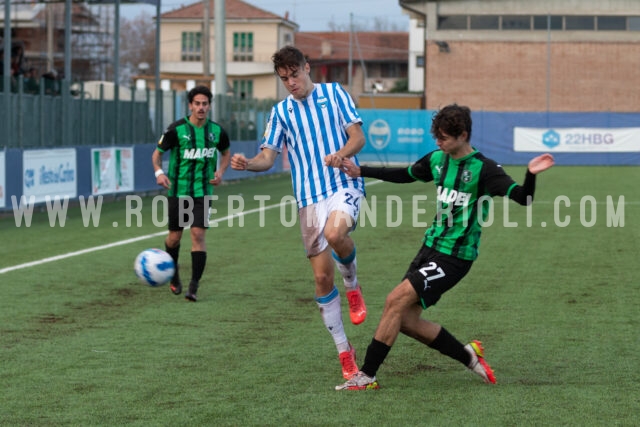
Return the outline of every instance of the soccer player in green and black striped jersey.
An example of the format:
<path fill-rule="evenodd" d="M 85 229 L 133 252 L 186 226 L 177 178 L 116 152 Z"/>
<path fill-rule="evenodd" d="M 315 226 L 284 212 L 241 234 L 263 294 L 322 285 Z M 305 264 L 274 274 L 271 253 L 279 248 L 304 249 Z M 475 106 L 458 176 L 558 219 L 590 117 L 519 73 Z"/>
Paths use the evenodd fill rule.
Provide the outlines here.
<path fill-rule="evenodd" d="M 532 202 L 535 188 L 536 174 L 545 171 L 555 163 L 551 154 L 544 154 L 534 158 L 529 162 L 523 185 L 519 185 L 495 162 L 485 157 L 470 145 L 472 124 L 470 108 L 454 104 L 442 108 L 434 117 L 431 130 L 439 149 L 428 154 L 407 168 L 387 168 L 359 167 L 349 160 L 343 160 L 342 169 L 351 176 L 371 177 L 395 183 L 434 182 L 437 189 L 437 212 L 434 222 L 426 231 L 423 243 L 400 284 L 393 289 L 386 299 L 383 314 L 359 372 L 352 379 L 336 387 L 336 390 L 378 389 L 376 374 L 400 332 L 462 363 L 488 383 L 496 383 L 494 373 L 484 359 L 484 351 L 480 341 L 474 340 L 465 346 L 439 324 L 421 318 L 422 311 L 435 304 L 443 294 L 454 286 L 466 275 L 477 256 L 481 231 L 480 218 L 486 219 L 488 204 L 492 196 L 505 196 L 522 205 L 527 205 Z"/>
<path fill-rule="evenodd" d="M 196 302 L 199 283 L 206 264 L 206 255 L 205 232 L 208 227 L 209 209 L 214 186 L 220 184 L 230 161 L 230 145 L 228 135 L 220 125 L 208 119 L 212 97 L 211 91 L 205 86 L 197 86 L 188 92 L 188 104 L 191 115 L 171 124 L 163 134 L 152 156 L 152 160 L 158 184 L 168 189 L 169 220 L 169 233 L 165 241 L 165 249 L 172 257 L 176 265 L 176 272 L 169 287 L 174 294 L 178 295 L 183 291 L 178 266 L 178 258 L 184 226 L 190 226 L 192 270 L 191 280 L 185 298 L 190 301 Z M 170 150 L 169 167 L 166 174 L 162 169 L 162 154 Z M 218 153 L 220 153 L 220 163 L 218 168 Z"/>

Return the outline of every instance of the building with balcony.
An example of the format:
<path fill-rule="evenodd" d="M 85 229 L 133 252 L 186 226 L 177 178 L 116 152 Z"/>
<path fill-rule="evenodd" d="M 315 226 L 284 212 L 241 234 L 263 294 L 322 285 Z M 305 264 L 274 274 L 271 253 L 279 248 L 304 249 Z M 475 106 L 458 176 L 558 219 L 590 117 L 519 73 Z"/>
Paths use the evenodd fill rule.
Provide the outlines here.
<path fill-rule="evenodd" d="M 282 17 L 239 0 L 225 0 L 225 34 L 226 68 L 228 91 L 239 98 L 249 99 L 280 98 L 284 97 L 284 88 L 274 76 L 271 58 L 274 52 L 286 45 L 294 43 L 294 35 L 299 26 L 286 17 Z M 165 89 L 184 90 L 191 85 L 202 83 L 214 88 L 215 74 L 215 30 L 214 1 L 211 0 L 209 10 L 209 31 L 210 37 L 207 43 L 203 36 L 205 8 L 201 1 L 161 14 L 160 65 L 160 76 Z M 210 61 L 209 67 L 210 73 L 209 78 L 205 77 L 204 56 L 204 49 L 208 49 Z"/>

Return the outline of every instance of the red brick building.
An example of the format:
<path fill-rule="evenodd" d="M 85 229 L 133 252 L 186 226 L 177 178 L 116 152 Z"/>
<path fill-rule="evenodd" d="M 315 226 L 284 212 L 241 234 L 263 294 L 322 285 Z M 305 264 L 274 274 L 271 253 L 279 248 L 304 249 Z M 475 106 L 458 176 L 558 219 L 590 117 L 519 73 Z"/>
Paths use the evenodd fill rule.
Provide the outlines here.
<path fill-rule="evenodd" d="M 412 33 L 419 32 L 419 37 L 411 37 L 410 83 L 422 82 L 426 108 L 433 109 L 451 102 L 465 104 L 476 110 L 505 111 L 595 111 L 640 112 L 640 2 L 628 0 L 582 0 L 578 2 L 551 0 L 489 0 L 485 1 L 457 0 L 403 0 L 399 3 L 419 25 L 412 25 Z"/>

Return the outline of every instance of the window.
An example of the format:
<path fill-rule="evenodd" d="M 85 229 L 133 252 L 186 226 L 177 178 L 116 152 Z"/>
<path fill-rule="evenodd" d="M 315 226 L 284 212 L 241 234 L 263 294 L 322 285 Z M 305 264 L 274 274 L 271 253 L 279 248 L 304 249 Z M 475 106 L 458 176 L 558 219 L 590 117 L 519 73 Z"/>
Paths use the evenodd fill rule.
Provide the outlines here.
<path fill-rule="evenodd" d="M 416 56 L 416 67 L 421 68 L 423 68 L 425 65 L 425 57 L 421 55 L 420 56 Z"/>
<path fill-rule="evenodd" d="M 400 78 L 407 77 L 407 64 L 391 63 L 379 63 L 379 70 L 380 72 L 379 77 L 384 78 Z"/>
<path fill-rule="evenodd" d="M 626 30 L 626 17 L 622 16 L 598 16 L 597 20 L 598 31 Z"/>
<path fill-rule="evenodd" d="M 456 15 L 452 16 L 438 16 L 438 30 L 461 30 L 459 29 L 467 30 L 467 15 Z"/>
<path fill-rule="evenodd" d="M 233 61 L 244 62 L 249 62 L 253 61 L 253 33 L 244 33 L 246 32 L 239 33 L 235 32 L 237 33 L 233 33 Z"/>
<path fill-rule="evenodd" d="M 531 30 L 531 16 L 502 16 L 502 30 Z"/>
<path fill-rule="evenodd" d="M 534 16 L 533 18 L 534 30 L 547 30 L 550 24 L 550 30 L 563 30 L 563 16 L 554 16 L 542 15 L 540 16 Z"/>
<path fill-rule="evenodd" d="M 202 36 L 200 32 L 182 32 L 181 51 L 181 61 L 201 61 L 202 45 Z"/>
<path fill-rule="evenodd" d="M 470 16 L 470 29 L 475 30 L 499 30 L 499 16 L 491 15 L 478 15 L 476 16 Z"/>
<path fill-rule="evenodd" d="M 348 70 L 347 66 L 330 66 L 328 70 L 327 80 L 337 82 L 343 85 L 348 82 L 347 76 L 348 78 Z"/>
<path fill-rule="evenodd" d="M 233 89 L 235 97 L 241 99 L 248 99 L 253 98 L 253 80 L 233 80 Z"/>
<path fill-rule="evenodd" d="M 595 16 L 565 16 L 565 30 L 595 30 Z"/>
<path fill-rule="evenodd" d="M 627 31 L 640 31 L 640 16 L 592 16 L 532 15 L 454 15 L 446 16 L 438 16 L 438 30 L 529 30 L 580 31 Z"/>

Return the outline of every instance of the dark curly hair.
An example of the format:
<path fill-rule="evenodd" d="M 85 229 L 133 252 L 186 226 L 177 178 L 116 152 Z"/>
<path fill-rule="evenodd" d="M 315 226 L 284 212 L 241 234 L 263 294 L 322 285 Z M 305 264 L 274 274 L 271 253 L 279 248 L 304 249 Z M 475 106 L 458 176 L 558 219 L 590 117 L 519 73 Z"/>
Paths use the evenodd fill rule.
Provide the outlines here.
<path fill-rule="evenodd" d="M 459 137 L 462 133 L 466 131 L 468 135 L 468 142 L 471 138 L 472 125 L 471 112 L 469 108 L 465 106 L 460 106 L 456 104 L 452 104 L 444 107 L 434 114 L 431 129 L 431 134 L 435 139 L 439 139 L 443 133 L 451 136 L 455 138 Z"/>
<path fill-rule="evenodd" d="M 200 85 L 193 88 L 189 91 L 187 96 L 189 104 L 190 103 L 192 103 L 195 96 L 199 94 L 204 95 L 208 98 L 210 104 L 212 100 L 212 96 L 213 96 L 211 91 L 208 87 L 203 85 Z"/>

